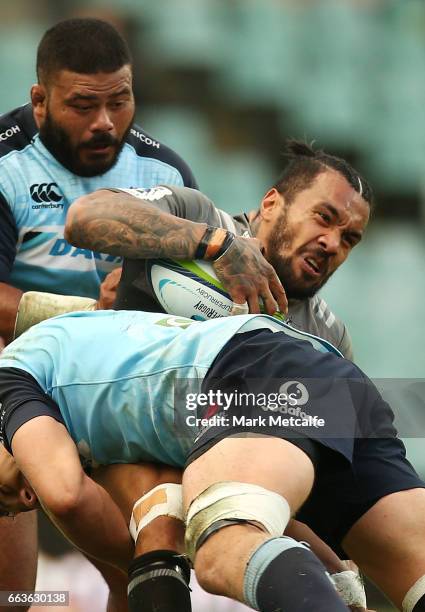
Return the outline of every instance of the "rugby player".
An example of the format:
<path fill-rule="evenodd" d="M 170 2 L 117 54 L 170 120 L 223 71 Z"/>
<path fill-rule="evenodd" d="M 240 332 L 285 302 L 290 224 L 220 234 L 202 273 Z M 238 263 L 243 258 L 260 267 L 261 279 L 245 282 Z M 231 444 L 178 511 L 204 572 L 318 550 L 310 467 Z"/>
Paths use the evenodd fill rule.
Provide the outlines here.
<path fill-rule="evenodd" d="M 275 184 L 266 194 L 257 210 L 233 217 L 216 207 L 205 195 L 193 190 L 168 186 L 155 189 L 103 190 L 81 198 L 70 207 L 65 230 L 68 239 L 79 247 L 101 248 L 110 253 L 120 253 L 126 256 L 114 308 L 121 309 L 163 310 L 153 295 L 147 273 L 147 258 L 170 257 L 214 259 L 218 254 L 206 251 L 206 240 L 212 238 L 205 227 L 221 228 L 237 236 L 228 253 L 213 263 L 225 286 L 237 304 L 247 298 L 251 312 L 258 312 L 258 295 L 264 299 L 270 315 L 278 308 L 287 309 L 278 287 L 270 274 L 270 266 L 254 246 L 262 246 L 264 255 L 275 267 L 289 299 L 289 320 L 293 326 L 320 336 L 328 340 L 348 358 L 354 357 L 347 328 L 331 311 L 317 293 L 361 239 L 367 224 L 372 204 L 371 187 L 346 161 L 291 140 L 288 144 L 289 163 Z M 60 300 L 49 309 L 44 303 L 39 316 L 40 305 L 34 295 L 24 297 L 18 329 L 24 329 L 34 322 L 61 312 Z M 223 248 L 230 234 L 217 232 L 215 239 Z M 138 198 L 144 202 L 144 207 L 139 207 Z M 70 309 L 64 300 L 63 310 Z M 257 238 L 250 241 L 239 238 Z"/>
<path fill-rule="evenodd" d="M 146 271 L 146 262 L 139 259 L 162 257 L 215 259 L 216 253 L 201 252 L 199 243 L 208 226 L 222 228 L 238 236 L 224 257 L 213 264 L 218 275 L 236 303 L 248 301 L 250 312 L 259 312 L 258 296 L 262 297 L 271 315 L 278 307 L 270 289 L 277 289 L 269 282 L 269 262 L 277 272 L 289 301 L 289 319 L 294 326 L 327 339 L 349 359 L 353 358 L 351 342 L 345 325 L 337 319 L 317 293 L 360 241 L 367 225 L 372 204 L 371 188 L 364 178 L 344 160 L 311 148 L 303 143 L 289 141 L 288 146 L 289 162 L 275 184 L 268 190 L 257 210 L 233 217 L 218 208 L 204 195 L 194 190 L 171 187 L 167 189 L 99 191 L 82 197 L 70 207 L 65 231 L 68 240 L 79 247 L 96 249 L 126 257 L 115 305 L 115 309 L 138 309 L 156 311 L 161 307 L 153 297 Z M 256 237 L 250 244 L 263 247 L 266 260 L 261 271 L 257 262 L 259 248 L 248 250 L 242 237 Z M 263 275 L 260 291 L 248 275 L 251 267 Z M 225 234 L 218 232 L 214 239 L 221 244 L 226 240 Z M 140 208 L 138 198 L 146 205 Z"/>
<path fill-rule="evenodd" d="M 178 155 L 133 123 L 135 104 L 132 89 L 132 69 L 130 53 L 126 43 L 111 25 L 95 19 L 70 19 L 57 24 L 44 34 L 37 51 L 37 83 L 31 88 L 31 102 L 0 117 L 0 335 L 8 342 L 12 336 L 18 303 L 24 291 L 32 290 L 91 297 L 98 300 L 100 283 L 108 272 L 119 264 L 119 258 L 72 247 L 63 237 L 63 228 L 68 207 L 75 198 L 101 187 L 115 186 L 128 187 L 141 184 L 151 186 L 161 182 L 196 187 L 196 182 L 189 168 Z M 13 524 L 0 520 L 0 547 L 8 552 L 0 554 L 0 589 L 34 589 L 36 562 L 35 512 L 18 518 Z"/>
<path fill-rule="evenodd" d="M 0 359 L 0 400 L 2 404 L 2 435 L 25 479 L 0 495 L 3 510 L 20 511 L 39 499 L 62 530 L 83 550 L 107 562 L 113 557 L 121 568 L 128 562 L 130 547 L 114 510 L 83 474 L 75 445 L 94 463 L 152 460 L 185 467 L 183 486 L 186 523 L 186 546 L 201 585 L 211 592 L 226 595 L 261 610 L 323 611 L 348 609 L 333 589 L 324 568 L 306 545 L 281 535 L 292 513 L 311 520 L 318 534 L 334 547 L 341 547 L 403 612 L 425 611 L 425 556 L 422 543 L 425 530 L 425 487 L 406 459 L 404 448 L 393 427 L 391 410 L 365 375 L 324 341 L 296 331 L 268 317 L 248 315 L 199 323 L 163 314 L 107 311 L 66 315 L 38 324 L 8 347 Z M 294 419 L 280 420 L 269 400 L 290 380 L 305 386 Z M 198 409 L 196 426 L 187 418 L 194 400 Z M 257 398 L 251 406 L 237 401 L 245 392 Z M 109 513 L 119 535 L 112 539 Z M 227 410 L 220 398 L 231 398 Z M 113 346 L 113 359 L 104 359 Z M 266 404 L 257 399 L 266 394 Z"/>
<path fill-rule="evenodd" d="M 278 271 L 289 298 L 289 314 L 292 325 L 329 339 L 347 358 L 352 358 L 352 349 L 347 330 L 316 294 L 333 272 L 343 263 L 353 247 L 360 241 L 368 220 L 372 198 L 370 186 L 346 161 L 315 150 L 302 143 L 290 142 L 288 146 L 289 163 L 275 185 L 267 192 L 257 211 L 233 217 L 216 208 L 208 198 L 196 191 L 169 187 L 147 190 L 104 191 L 82 198 L 71 207 L 66 230 L 69 240 L 79 246 L 120 253 L 136 259 L 126 259 L 115 307 L 157 311 L 160 307 L 153 297 L 146 274 L 146 263 L 139 257 L 195 257 L 207 225 L 220 227 L 245 237 L 256 236 L 264 246 L 267 259 L 272 262 Z M 256 248 L 249 249 L 247 240 L 236 239 L 226 255 L 222 255 L 217 269 L 237 302 L 247 297 L 253 310 L 259 309 L 256 289 L 246 274 L 251 268 L 258 271 L 258 261 L 264 261 L 258 275 L 267 277 L 270 267 Z M 40 310 L 37 295 L 28 294 L 21 304 L 18 329 L 36 320 L 39 312 L 46 317 L 46 302 Z M 277 306 L 265 281 L 262 288 L 263 296 L 273 309 Z M 136 198 L 142 199 L 145 205 L 142 209 Z M 58 313 L 56 301 L 51 315 Z M 173 218 L 167 212 L 188 222 Z M 251 245 L 257 247 L 258 243 L 252 240 Z"/>
<path fill-rule="evenodd" d="M 1 177 L 0 182 L 0 295 L 1 303 L 0 334 L 8 340 L 12 335 L 18 301 L 24 290 L 36 290 L 98 298 L 100 281 L 117 265 L 116 258 L 71 248 L 63 238 L 63 228 L 68 207 L 76 198 L 97 188 L 109 185 L 127 187 L 140 183 L 148 187 L 164 182 L 196 188 L 196 182 L 189 168 L 173 151 L 149 136 L 138 126 L 133 124 L 135 105 L 132 89 L 132 70 L 130 53 L 126 43 L 111 25 L 95 19 L 71 19 L 58 24 L 46 32 L 39 45 L 37 56 L 38 83 L 31 88 L 31 102 L 0 117 L 0 132 L 6 136 L 1 139 L 0 158 Z"/>

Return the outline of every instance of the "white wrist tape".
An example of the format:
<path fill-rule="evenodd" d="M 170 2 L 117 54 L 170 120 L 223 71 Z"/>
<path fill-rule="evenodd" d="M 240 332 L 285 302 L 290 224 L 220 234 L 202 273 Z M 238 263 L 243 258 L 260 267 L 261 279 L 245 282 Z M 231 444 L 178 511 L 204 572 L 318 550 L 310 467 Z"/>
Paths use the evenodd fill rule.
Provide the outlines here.
<path fill-rule="evenodd" d="M 240 304 L 233 302 L 232 303 L 231 313 L 230 311 L 231 316 L 238 315 L 242 315 L 249 314 L 249 307 L 247 302 L 245 301 L 244 303 Z"/>
<path fill-rule="evenodd" d="M 169 516 L 184 521 L 182 498 L 182 487 L 180 484 L 166 483 L 157 486 L 140 498 L 134 505 L 130 521 L 129 528 L 130 533 L 136 543 L 141 530 L 154 520 L 160 516 Z"/>
<path fill-rule="evenodd" d="M 350 606 L 354 606 L 362 608 L 367 608 L 366 595 L 361 576 L 356 572 L 351 570 L 347 570 L 331 575 L 331 579 L 338 593 L 341 597 L 346 605 Z"/>
<path fill-rule="evenodd" d="M 74 296 L 59 295 L 42 292 L 29 291 L 24 293 L 19 303 L 14 332 L 14 339 L 32 326 L 48 318 L 69 312 L 88 310 L 95 310 L 96 306 L 96 300 L 89 298 Z"/>

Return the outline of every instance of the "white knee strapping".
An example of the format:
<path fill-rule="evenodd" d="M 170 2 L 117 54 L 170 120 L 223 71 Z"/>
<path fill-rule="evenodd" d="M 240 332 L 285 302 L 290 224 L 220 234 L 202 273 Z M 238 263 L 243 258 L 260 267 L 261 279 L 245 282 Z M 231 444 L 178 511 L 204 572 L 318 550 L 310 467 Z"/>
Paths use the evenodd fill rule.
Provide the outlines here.
<path fill-rule="evenodd" d="M 416 604 L 425 594 L 425 575 L 421 576 L 409 590 L 406 594 L 403 600 L 402 605 L 402 612 L 412 612 Z"/>
<path fill-rule="evenodd" d="M 221 482 L 213 485 L 204 491 L 196 498 L 192 502 L 187 513 L 186 522 L 186 551 L 193 563 L 199 540 L 204 533 L 216 522 L 226 519 L 240 519 L 255 523 L 261 524 L 268 533 L 273 536 L 278 536 L 282 535 L 290 519 L 290 510 L 289 505 L 285 498 L 276 493 L 256 485 L 237 482 Z"/>
<path fill-rule="evenodd" d="M 351 570 L 347 570 L 331 575 L 330 577 L 338 593 L 346 604 L 349 606 L 354 606 L 362 608 L 367 608 L 366 595 L 363 583 L 360 574 Z"/>
<path fill-rule="evenodd" d="M 169 516 L 184 521 L 182 501 L 182 489 L 181 485 L 172 483 L 165 483 L 157 486 L 144 495 L 134 504 L 129 526 L 129 532 L 136 543 L 140 531 L 156 518 L 160 516 Z"/>

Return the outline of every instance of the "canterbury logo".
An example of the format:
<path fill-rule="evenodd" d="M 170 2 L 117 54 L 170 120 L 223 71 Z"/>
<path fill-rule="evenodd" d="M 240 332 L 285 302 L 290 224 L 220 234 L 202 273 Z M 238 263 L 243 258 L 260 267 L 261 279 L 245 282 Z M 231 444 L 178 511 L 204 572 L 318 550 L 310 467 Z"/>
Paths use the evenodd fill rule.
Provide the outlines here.
<path fill-rule="evenodd" d="M 58 192 L 59 188 L 56 183 L 52 182 L 53 183 L 47 183 L 35 184 L 31 185 L 30 190 L 30 194 L 32 199 L 36 202 L 41 204 L 42 203 L 60 202 L 62 200 L 63 196 Z"/>

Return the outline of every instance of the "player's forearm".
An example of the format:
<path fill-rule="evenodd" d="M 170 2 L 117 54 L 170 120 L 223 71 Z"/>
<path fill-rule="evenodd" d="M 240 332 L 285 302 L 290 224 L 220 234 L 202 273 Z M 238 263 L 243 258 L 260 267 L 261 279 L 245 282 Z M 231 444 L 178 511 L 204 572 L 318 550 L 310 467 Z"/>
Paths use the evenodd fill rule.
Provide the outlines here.
<path fill-rule="evenodd" d="M 16 430 L 11 441 L 11 446 L 15 461 L 27 480 L 30 492 L 32 490 L 54 523 L 75 545 L 93 557 L 122 569 L 126 569 L 134 548 L 128 529 L 122 514 L 107 492 L 93 481 L 83 472 L 76 446 L 64 425 L 51 416 L 39 415 L 25 422 Z"/>
<path fill-rule="evenodd" d="M 6 344 L 12 340 L 18 306 L 23 292 L 20 290 L 0 281 L 0 335 L 4 340 Z"/>
<path fill-rule="evenodd" d="M 95 251 L 133 258 L 146 258 L 169 257 L 181 259 L 193 259 L 198 245 L 205 232 L 207 226 L 203 223 L 197 223 L 176 217 L 159 209 L 148 202 L 141 202 L 127 193 L 102 190 L 80 198 L 74 202 L 70 208 L 65 229 L 65 238 L 72 244 Z"/>
<path fill-rule="evenodd" d="M 117 567 L 122 570 L 126 571 L 127 567 L 133 556 L 134 545 L 122 514 L 107 492 L 85 475 L 78 504 L 62 510 L 45 508 L 52 521 L 75 546 L 87 554 L 103 562 Z"/>

